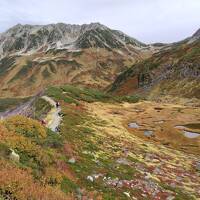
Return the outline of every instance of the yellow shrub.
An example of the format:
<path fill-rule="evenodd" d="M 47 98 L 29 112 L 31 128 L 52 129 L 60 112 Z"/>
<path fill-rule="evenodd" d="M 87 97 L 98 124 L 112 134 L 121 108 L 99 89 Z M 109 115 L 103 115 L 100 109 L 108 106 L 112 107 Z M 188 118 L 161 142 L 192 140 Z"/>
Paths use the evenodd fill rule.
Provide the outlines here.
<path fill-rule="evenodd" d="M 36 159 L 38 161 L 44 166 L 46 166 L 50 163 L 49 156 L 46 154 L 44 149 L 43 149 L 33 141 L 29 138 L 24 136 L 24 135 L 17 134 L 13 131 L 8 131 L 1 123 L 0 126 L 0 139 L 1 143 L 6 144 L 9 148 L 16 149 L 22 154 L 26 154 L 30 157 L 32 157 Z M 10 125 L 12 125 L 10 120 Z"/>
<path fill-rule="evenodd" d="M 7 197 L 11 199 L 16 199 L 25 200 L 29 199 L 56 200 L 65 200 L 72 198 L 67 196 L 61 191 L 59 186 L 61 182 L 62 178 L 62 174 L 52 167 L 50 165 L 52 161 L 50 157 L 48 152 L 40 146 L 35 143 L 35 138 L 29 137 L 22 131 L 31 131 L 31 133 L 38 134 L 39 137 L 45 137 L 46 135 L 45 129 L 36 121 L 19 116 L 16 116 L 2 122 L 0 122 L 0 143 L 5 144 L 10 148 L 15 149 L 20 155 L 20 160 L 23 160 L 23 156 L 29 159 L 25 159 L 25 163 L 28 167 L 25 169 L 21 169 L 15 164 L 11 162 L 6 158 L 0 156 L 0 196 Z M 37 164 L 41 165 L 38 167 L 43 167 L 44 173 L 42 178 L 38 181 L 32 177 L 32 162 L 37 165 Z M 10 197 L 6 196 L 8 193 Z"/>
<path fill-rule="evenodd" d="M 27 118 L 23 116 L 14 116 L 7 119 L 2 123 L 8 128 L 9 131 L 14 131 L 18 133 L 22 134 L 28 137 L 36 137 L 43 138 L 47 136 L 45 128 L 37 121 L 29 118 Z"/>
<path fill-rule="evenodd" d="M 53 167 L 49 167 L 45 169 L 45 173 L 43 177 L 42 178 L 43 182 L 46 186 L 46 184 L 52 185 L 56 185 L 61 183 L 63 178 L 63 175 Z"/>

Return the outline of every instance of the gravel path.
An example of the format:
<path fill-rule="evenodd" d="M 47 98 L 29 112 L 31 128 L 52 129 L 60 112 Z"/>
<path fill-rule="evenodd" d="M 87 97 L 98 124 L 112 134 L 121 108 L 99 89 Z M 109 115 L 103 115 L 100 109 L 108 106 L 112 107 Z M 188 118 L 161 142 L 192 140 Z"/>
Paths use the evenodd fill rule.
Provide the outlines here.
<path fill-rule="evenodd" d="M 42 98 L 51 104 L 54 107 L 51 110 L 47 115 L 45 119 L 45 120 L 47 123 L 47 127 L 53 131 L 56 132 L 58 127 L 60 124 L 62 119 L 60 115 L 58 114 L 61 112 L 61 108 L 59 106 L 57 109 L 56 104 L 56 102 L 51 98 L 47 96 L 43 96 Z"/>

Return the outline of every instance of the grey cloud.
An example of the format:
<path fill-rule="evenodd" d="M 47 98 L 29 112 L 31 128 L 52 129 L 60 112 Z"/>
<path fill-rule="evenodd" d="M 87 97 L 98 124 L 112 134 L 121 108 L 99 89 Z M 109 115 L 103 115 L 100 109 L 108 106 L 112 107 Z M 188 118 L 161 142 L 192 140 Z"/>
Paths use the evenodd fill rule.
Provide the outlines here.
<path fill-rule="evenodd" d="M 67 23 L 78 23 L 78 24 L 94 22 L 100 22 L 112 28 L 120 30 L 140 40 L 148 43 L 155 42 L 171 42 L 180 40 L 190 35 L 200 27 L 199 19 L 200 19 L 200 0 L 28 0 L 0 0 L 0 32 L 4 31 L 17 23 L 28 24 L 42 24 L 62 22 Z"/>

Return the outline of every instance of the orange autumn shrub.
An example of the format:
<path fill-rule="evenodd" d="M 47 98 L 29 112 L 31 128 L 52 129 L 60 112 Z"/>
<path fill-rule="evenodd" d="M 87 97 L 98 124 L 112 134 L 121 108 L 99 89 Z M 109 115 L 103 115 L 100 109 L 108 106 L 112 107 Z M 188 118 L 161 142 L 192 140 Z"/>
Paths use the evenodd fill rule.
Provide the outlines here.
<path fill-rule="evenodd" d="M 25 171 L 21 169 L 16 168 L 15 166 L 3 160 L 0 160 L 0 195 L 4 197 L 5 196 L 9 197 L 9 199 L 28 200 L 26 199 L 41 200 L 64 200 L 69 199 L 65 194 L 60 191 L 59 188 L 48 186 L 43 186 L 38 182 L 33 180 L 32 176 L 30 175 Z"/>
<path fill-rule="evenodd" d="M 3 120 L 3 125 L 10 131 L 14 131 L 23 135 L 27 137 L 38 138 L 44 138 L 47 136 L 45 128 L 37 121 L 29 118 L 27 118 L 23 116 L 17 115 L 19 116 L 14 116 L 9 118 L 4 121 Z"/>
<path fill-rule="evenodd" d="M 10 148 L 6 141 L 7 136 L 10 134 L 6 128 L 0 123 L 0 159 L 1 157 L 6 158 L 8 158 L 11 152 Z"/>
<path fill-rule="evenodd" d="M 26 121 L 30 124 L 23 125 L 26 120 L 18 122 L 19 116 L 17 116 L 4 121 L 0 121 L 0 148 L 2 143 L 2 147 L 10 148 L 14 149 L 16 153 L 20 154 L 20 163 L 15 163 L 6 156 L 1 156 L 1 147 L 0 150 L 0 198 L 10 199 L 25 200 L 29 199 L 34 200 L 55 200 L 74 199 L 74 198 L 65 194 L 61 191 L 60 186 L 63 178 L 63 174 L 54 166 L 54 150 L 50 149 L 44 148 L 37 143 L 36 140 L 39 141 L 44 139 L 41 136 L 45 130 L 44 128 L 39 125 L 35 126 L 35 121 L 29 119 Z M 30 137 L 20 131 L 26 131 L 32 130 L 40 134 L 40 138 Z"/>
<path fill-rule="evenodd" d="M 46 184 L 51 185 L 56 185 L 61 184 L 61 183 L 63 179 L 63 174 L 59 172 L 56 168 L 52 167 L 47 167 L 45 170 L 44 176 L 42 177 L 42 181 L 46 186 Z"/>
<path fill-rule="evenodd" d="M 7 128 L 4 127 L 1 121 L 0 123 L 0 141 L 4 140 L 10 133 L 9 132 L 7 129 Z"/>

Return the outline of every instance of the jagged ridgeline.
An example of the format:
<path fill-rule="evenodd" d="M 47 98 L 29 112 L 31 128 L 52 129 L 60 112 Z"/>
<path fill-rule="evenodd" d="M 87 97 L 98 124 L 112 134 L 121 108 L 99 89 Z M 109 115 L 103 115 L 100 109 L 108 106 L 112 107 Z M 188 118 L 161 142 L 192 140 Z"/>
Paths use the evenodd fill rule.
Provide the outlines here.
<path fill-rule="evenodd" d="M 127 44 L 134 46 L 141 47 L 145 47 L 146 45 L 134 39 L 119 31 L 112 30 L 105 26 L 98 23 L 94 23 L 87 25 L 71 25 L 59 23 L 60 24 L 52 24 L 43 26 L 35 25 L 22 25 L 18 24 L 1 35 L 0 40 L 1 44 L 0 46 L 1 52 L 5 55 L 10 53 L 34 51 L 42 48 L 47 50 L 54 48 L 88 48 L 95 47 L 112 49 L 115 48 L 126 48 Z"/>
<path fill-rule="evenodd" d="M 95 23 L 80 25 L 72 25 L 60 23 L 41 26 L 42 25 L 16 25 L 0 35 L 0 85 L 0 91 L 3 96 L 30 95 L 30 91 L 35 93 L 49 85 L 57 85 L 69 83 L 84 85 L 93 87 L 104 88 L 113 82 L 117 75 L 129 67 L 134 63 L 149 57 L 158 47 L 153 48 L 138 41 L 119 31 L 111 29 L 99 23 Z"/>

